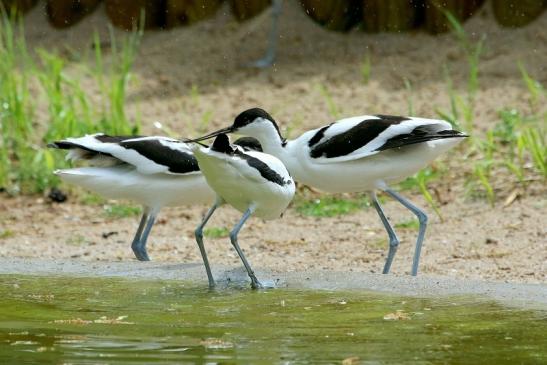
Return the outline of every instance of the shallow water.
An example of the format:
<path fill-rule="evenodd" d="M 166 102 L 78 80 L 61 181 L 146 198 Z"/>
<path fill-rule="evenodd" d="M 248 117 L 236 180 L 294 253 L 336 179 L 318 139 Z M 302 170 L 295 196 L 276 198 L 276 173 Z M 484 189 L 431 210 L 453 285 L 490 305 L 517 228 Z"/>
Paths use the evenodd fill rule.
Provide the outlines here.
<path fill-rule="evenodd" d="M 375 293 L 288 290 L 282 289 L 255 291 L 245 288 L 223 288 L 212 291 L 190 284 L 168 281 L 134 281 L 115 279 L 95 279 L 17 276 L 0 276 L 0 363 L 143 364 L 147 363 L 270 364 L 340 364 L 345 359 L 347 364 L 404 363 L 482 363 L 487 359 L 490 364 L 547 363 L 547 312 L 507 308 L 490 301 L 466 297 L 449 297 L 430 299 L 405 298 Z"/>

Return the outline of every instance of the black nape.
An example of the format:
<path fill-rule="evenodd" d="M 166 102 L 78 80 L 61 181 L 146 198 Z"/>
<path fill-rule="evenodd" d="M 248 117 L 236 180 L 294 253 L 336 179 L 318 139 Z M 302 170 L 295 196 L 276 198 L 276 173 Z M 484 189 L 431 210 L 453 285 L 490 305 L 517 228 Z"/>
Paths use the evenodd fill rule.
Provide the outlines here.
<path fill-rule="evenodd" d="M 238 139 L 232 144 L 234 144 L 243 147 L 246 149 L 261 152 L 263 152 L 262 146 L 258 140 L 252 137 L 242 137 Z"/>
<path fill-rule="evenodd" d="M 228 137 L 226 134 L 220 133 L 215 139 L 212 145 L 211 146 L 211 150 L 218 152 L 225 153 L 230 153 L 234 151 L 230 145 L 230 142 Z"/>

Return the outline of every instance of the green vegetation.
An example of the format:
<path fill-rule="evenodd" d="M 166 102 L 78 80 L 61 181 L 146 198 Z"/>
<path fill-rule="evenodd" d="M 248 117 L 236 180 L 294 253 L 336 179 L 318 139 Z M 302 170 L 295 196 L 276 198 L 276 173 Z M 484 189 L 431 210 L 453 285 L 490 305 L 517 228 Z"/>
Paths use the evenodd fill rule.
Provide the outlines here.
<path fill-rule="evenodd" d="M 413 219 L 406 220 L 401 222 L 395 223 L 394 227 L 396 228 L 403 229 L 410 229 L 417 230 L 419 227 L 419 222 L 418 220 L 413 218 Z"/>
<path fill-rule="evenodd" d="M 512 108 L 505 108 L 499 111 L 500 120 L 492 130 L 488 131 L 481 137 L 475 127 L 475 98 L 479 88 L 479 63 L 485 37 L 476 42 L 471 41 L 461 25 L 451 13 L 445 13 L 447 18 L 466 56 L 469 67 L 466 94 L 462 96 L 455 91 L 449 70 L 445 67 L 448 94 L 450 98 L 450 111 L 437 110 L 439 116 L 453 124 L 457 128 L 462 129 L 470 135 L 469 141 L 459 146 L 460 154 L 470 162 L 467 166 L 466 189 L 469 197 L 485 197 L 493 206 L 497 200 L 497 191 L 502 191 L 507 194 L 512 190 L 519 187 L 526 187 L 529 182 L 547 178 L 546 163 L 547 149 L 545 141 L 547 114 L 540 114 L 537 107 L 546 101 L 544 89 L 541 84 L 529 75 L 523 63 L 519 62 L 518 65 L 523 81 L 529 93 L 530 112 L 526 113 Z M 431 198 L 424 189 L 420 188 L 427 200 L 432 204 Z M 418 174 L 414 179 L 419 180 L 421 174 L 427 173 L 427 169 Z"/>
<path fill-rule="evenodd" d="M 319 198 L 309 199 L 301 197 L 297 197 L 295 205 L 297 211 L 304 216 L 321 217 L 329 217 L 338 216 L 351 213 L 361 209 L 365 209 L 371 206 L 367 197 L 368 196 L 362 195 L 351 197 L 344 197 L 333 195 L 324 195 Z"/>
<path fill-rule="evenodd" d="M 408 178 L 400 183 L 401 189 L 409 189 L 417 187 L 428 203 L 434 210 L 441 220 L 443 220 L 440 210 L 433 197 L 427 187 L 427 182 L 436 178 L 440 175 L 440 169 L 433 169 L 433 167 L 428 167 L 423 169 L 413 176 Z M 411 82 L 408 78 L 404 78 L 403 81 L 408 94 L 407 101 L 408 115 L 413 116 L 414 114 L 413 91 Z"/>
<path fill-rule="evenodd" d="M 479 89 L 479 65 L 480 57 L 483 51 L 485 37 L 483 36 L 480 40 L 475 42 L 470 39 L 460 23 L 449 11 L 444 11 L 445 15 L 460 45 L 461 49 L 464 53 L 468 62 L 468 75 L 466 93 L 465 97 L 460 95 L 454 90 L 449 68 L 445 66 L 445 76 L 447 84 L 447 90 L 450 100 L 450 112 L 446 112 L 438 110 L 437 111 L 442 118 L 448 121 L 457 128 L 463 129 L 470 133 L 474 130 L 474 111 L 476 95 Z M 463 125 L 459 124 L 461 120 L 465 121 Z"/>
<path fill-rule="evenodd" d="M 51 171 L 68 166 L 63 153 L 45 148 L 47 142 L 69 136 L 102 131 L 112 134 L 137 134 L 139 129 L 139 121 L 130 121 L 126 112 L 127 88 L 132 79 L 131 69 L 139 47 L 142 31 L 135 31 L 120 38 L 115 37 L 112 31 L 109 42 L 101 42 L 97 33 L 91 37 L 92 49 L 82 54 L 71 50 L 60 52 L 42 49 L 30 50 L 26 45 L 22 25 L 4 15 L 0 19 L 0 186 L 11 194 L 41 192 L 60 183 Z M 467 197 L 483 198 L 493 204 L 516 189 L 524 192 L 530 184 L 547 179 L 547 148 L 545 143 L 547 114 L 541 111 L 547 100 L 545 89 L 526 68 L 524 61 L 517 64 L 528 95 L 529 108 L 514 109 L 509 105 L 499 111 L 499 120 L 495 127 L 484 134 L 479 133 L 475 124 L 476 95 L 480 91 L 479 64 L 484 47 L 484 38 L 471 38 L 452 14 L 445 13 L 468 64 L 468 74 L 463 92 L 456 87 L 448 65 L 444 67 L 449 106 L 445 109 L 437 109 L 438 115 L 472 136 L 456 148 L 456 153 L 466 162 L 458 176 L 465 179 Z M 334 216 L 353 212 L 369 205 L 366 197 L 322 197 L 318 199 L 298 196 L 295 206 L 301 214 L 313 216 Z M 440 217 L 439 202 L 426 186 L 433 184 L 450 170 L 451 163 L 439 161 L 400 184 L 400 189 L 414 189 L 420 192 Z M 188 92 L 189 107 L 202 109 L 201 119 L 196 123 L 189 123 L 195 135 L 208 131 L 214 112 L 202 108 L 202 97 L 198 86 L 194 84 Z M 320 83 L 317 87 L 319 97 L 323 100 L 332 119 L 343 117 L 343 111 L 325 84 Z M 366 53 L 359 69 L 363 83 L 369 82 L 372 68 L 370 54 Z M 404 86 L 407 92 L 408 114 L 414 115 L 414 92 L 410 79 L 403 78 Z M 285 131 L 289 135 L 306 119 L 301 115 L 295 115 Z M 115 209 L 109 216 L 125 216 L 138 214 L 138 210 Z M 104 204 L 104 200 L 85 195 L 81 201 L 91 204 Z M 156 122 L 156 127 L 171 136 L 178 136 L 166 127 Z M 225 234 L 220 232 L 210 232 L 212 236 Z M 48 111 L 44 114 L 37 114 L 38 109 Z"/>
<path fill-rule="evenodd" d="M 109 204 L 104 206 L 104 210 L 106 217 L 111 218 L 116 218 L 116 219 L 135 216 L 142 214 L 142 209 L 140 206 L 136 206 L 121 204 Z"/>
<path fill-rule="evenodd" d="M 83 192 L 79 198 L 79 202 L 83 204 L 90 205 L 104 205 L 106 201 L 104 198 L 94 193 L 88 192 Z"/>
<path fill-rule="evenodd" d="M 10 238 L 14 236 L 15 236 L 15 232 L 9 229 L 4 229 L 6 230 L 0 230 L 0 239 L 5 239 Z"/>
<path fill-rule="evenodd" d="M 430 191 L 428 190 L 427 185 L 429 181 L 433 181 L 442 176 L 443 171 L 439 169 L 433 168 L 439 164 L 435 164 L 437 165 L 427 167 L 421 170 L 413 176 L 406 179 L 398 185 L 403 189 L 410 189 L 417 188 L 422 194 L 428 203 L 433 209 L 439 218 L 443 220 L 442 215 L 438 206 Z"/>
<path fill-rule="evenodd" d="M 223 227 L 212 227 L 208 228 L 205 228 L 203 232 L 204 236 L 208 238 L 219 238 L 228 237 L 230 232 L 229 228 Z"/>
<path fill-rule="evenodd" d="M 98 36 L 94 36 L 94 63 L 91 67 L 86 63 L 75 63 L 55 52 L 37 48 L 33 56 L 26 46 L 22 26 L 5 15 L 0 15 L 0 26 L 0 185 L 11 194 L 40 192 L 59 183 L 52 173 L 53 168 L 61 168 L 67 165 L 62 154 L 47 149 L 46 144 L 52 140 L 99 131 L 114 134 L 137 134 L 139 127 L 138 122 L 129 122 L 125 112 L 126 89 L 131 77 L 130 71 L 137 52 L 142 32 L 137 30 L 117 41 L 111 31 L 109 63 L 107 67 L 103 60 L 103 52 Z M 82 86 L 77 76 L 78 72 L 87 75 L 92 75 L 96 84 Z M 35 111 L 39 106 L 47 108 L 48 114 L 47 122 L 38 120 Z M 99 97 L 98 103 L 92 96 L 94 90 Z"/>
<path fill-rule="evenodd" d="M 370 80 L 372 67 L 370 54 L 371 53 L 367 52 L 361 65 L 361 77 L 364 84 L 368 84 Z"/>
<path fill-rule="evenodd" d="M 484 34 L 479 41 L 475 42 L 471 41 L 460 22 L 449 12 L 445 10 L 445 15 L 447 18 L 453 31 L 457 38 L 463 51 L 465 52 L 469 67 L 469 71 L 467 88 L 468 94 L 468 102 L 473 105 L 476 94 L 479 88 L 479 63 L 482 52 L 485 39 Z"/>
<path fill-rule="evenodd" d="M 462 158 L 471 162 L 464 166 L 466 190 L 469 197 L 486 199 L 492 204 L 496 203 L 498 189 L 508 195 L 515 187 L 525 187 L 531 182 L 547 178 L 547 148 L 545 144 L 547 114 L 539 114 L 538 109 L 546 100 L 544 87 L 528 73 L 523 63 L 518 64 L 524 84 L 529 92 L 530 113 L 525 114 L 514 109 L 504 109 L 499 111 L 500 120 L 494 129 L 486 132 L 484 137 L 479 134 L 475 126 L 475 111 L 476 95 L 480 89 L 479 78 L 479 68 L 480 58 L 484 49 L 484 36 L 475 42 L 470 38 L 456 18 L 449 13 L 445 13 L 468 63 L 468 74 L 465 93 L 461 94 L 456 90 L 448 66 L 444 67 L 445 76 L 450 105 L 449 111 L 436 109 L 440 117 L 448 121 L 456 128 L 467 132 L 470 136 L 469 141 L 461 144 L 457 149 Z M 367 205 L 360 200 L 324 196 L 320 199 L 297 199 L 296 208 L 301 214 L 311 216 L 335 216 L 350 213 Z M 449 171 L 449 167 L 440 161 L 400 183 L 400 189 L 415 189 L 420 192 L 442 221 L 443 217 L 436 196 L 427 188 L 428 184 L 435 182 Z M 329 112 L 334 119 L 341 117 L 341 110 L 325 85 L 319 84 L 318 89 L 326 104 Z M 408 94 L 407 98 L 408 114 L 414 116 L 414 105 L 412 83 L 405 77 L 403 81 Z M 361 73 L 364 83 L 369 80 L 371 67 L 370 57 L 368 53 L 361 67 Z"/>
<path fill-rule="evenodd" d="M 186 123 L 187 130 L 184 137 L 197 136 L 205 134 L 209 130 L 209 126 L 214 116 L 214 109 L 202 102 L 202 97 L 198 85 L 194 84 L 193 83 L 188 93 L 188 103 L 184 103 L 181 106 L 183 118 L 184 120 L 184 115 L 191 111 L 195 112 L 200 111 L 201 115 L 198 119 Z M 165 134 L 174 138 L 180 138 L 180 135 L 164 127 Z"/>
<path fill-rule="evenodd" d="M 518 65 L 523 80 L 529 92 L 530 98 L 530 105 L 533 111 L 535 110 L 539 104 L 540 99 L 545 95 L 545 90 L 540 83 L 532 78 L 528 73 L 525 67 L 522 62 L 519 62 Z"/>
<path fill-rule="evenodd" d="M 78 234 L 78 235 L 69 236 L 65 241 L 66 244 L 74 246 L 81 246 L 85 244 L 86 242 L 85 237 L 81 235 Z"/>
<path fill-rule="evenodd" d="M 336 120 L 340 118 L 341 116 L 341 111 L 339 107 L 334 100 L 331 94 L 328 90 L 326 86 L 323 84 L 319 84 L 318 86 L 318 90 L 322 97 L 323 97 L 326 104 L 329 112 L 332 118 Z"/>
<path fill-rule="evenodd" d="M 496 199 L 496 190 L 495 186 L 509 183 L 509 188 L 526 187 L 530 182 L 547 178 L 547 147 L 545 143 L 546 125 L 546 116 L 542 117 L 534 114 L 524 115 L 515 109 L 499 111 L 501 121 L 496 124 L 495 128 L 487 132 L 484 139 L 476 140 L 471 152 L 474 156 L 473 178 L 467 180 L 468 191 L 473 195 L 482 194 L 494 205 Z"/>

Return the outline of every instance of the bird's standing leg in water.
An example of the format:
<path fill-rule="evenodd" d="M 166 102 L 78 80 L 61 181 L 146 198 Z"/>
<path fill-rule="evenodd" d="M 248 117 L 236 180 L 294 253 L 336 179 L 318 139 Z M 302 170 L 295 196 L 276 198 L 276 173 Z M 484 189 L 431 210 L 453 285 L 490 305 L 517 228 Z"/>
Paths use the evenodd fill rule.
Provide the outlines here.
<path fill-rule="evenodd" d="M 264 56 L 260 59 L 249 64 L 248 66 L 252 67 L 261 68 L 265 68 L 271 66 L 274 62 L 277 50 L 277 45 L 279 34 L 279 18 L 282 11 L 282 0 L 273 0 L 271 8 L 271 27 L 268 38 L 268 44 L 266 52 Z"/>
<path fill-rule="evenodd" d="M 206 224 L 217 208 L 224 203 L 222 200 L 217 198 L 214 204 L 209 210 L 204 217 L 202 221 L 195 231 L 195 236 L 204 264 L 209 283 L 209 287 L 211 288 L 215 286 L 214 278 L 212 274 L 207 256 L 203 242 L 203 229 Z"/>
<path fill-rule="evenodd" d="M 373 202 L 390 238 L 390 245 L 386 262 L 383 272 L 388 273 L 398 245 L 398 240 L 374 194 L 374 190 L 382 190 L 408 209 L 417 217 L 420 223 L 411 272 L 413 276 L 417 275 L 420 255 L 427 224 L 427 214 L 387 186 L 416 173 L 441 154 L 455 146 L 468 135 L 453 129 L 451 124 L 443 120 L 423 118 L 386 115 L 363 115 L 345 118 L 306 132 L 294 139 L 288 140 L 281 135 L 279 127 L 271 115 L 259 108 L 251 108 L 240 113 L 231 125 L 190 141 L 198 142 L 227 133 L 233 133 L 255 137 L 262 145 L 264 152 L 277 157 L 294 176 L 297 181 L 324 191 L 334 193 L 361 191 L 371 193 Z"/>
<path fill-rule="evenodd" d="M 233 229 L 230 233 L 230 239 L 232 244 L 239 256 L 251 280 L 251 287 L 254 289 L 260 289 L 264 286 L 259 282 L 250 265 L 246 259 L 243 252 L 239 246 L 237 237 L 239 232 L 244 224 L 253 213 L 253 208 L 249 207 L 245 212 L 241 219 L 238 223 Z"/>
<path fill-rule="evenodd" d="M 217 202 L 225 202 L 241 212 L 243 216 L 230 233 L 230 241 L 240 258 L 248 274 L 253 289 L 265 287 L 259 282 L 238 243 L 238 235 L 241 229 L 251 215 L 267 220 L 279 218 L 287 208 L 295 193 L 295 184 L 283 163 L 274 156 L 251 150 L 231 144 L 226 134 L 219 134 L 211 146 L 207 147 L 196 144 L 191 147 L 208 184 L 217 194 Z M 201 230 L 215 209 L 215 204 L 197 230 Z M 201 235 L 196 233 L 196 238 L 201 239 Z M 203 243 L 198 241 L 200 248 Z"/>

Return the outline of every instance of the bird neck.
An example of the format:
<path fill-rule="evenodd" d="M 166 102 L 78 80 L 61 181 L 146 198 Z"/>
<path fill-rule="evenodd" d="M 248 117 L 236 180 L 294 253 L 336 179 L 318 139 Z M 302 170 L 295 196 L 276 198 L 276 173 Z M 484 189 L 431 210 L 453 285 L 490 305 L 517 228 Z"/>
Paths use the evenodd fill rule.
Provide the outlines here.
<path fill-rule="evenodd" d="M 268 123 L 268 124 L 259 128 L 255 128 L 254 130 L 250 131 L 249 136 L 256 138 L 260 143 L 264 152 L 270 154 L 279 158 L 283 155 L 285 151 L 284 147 L 286 143 L 284 138 L 281 135 L 278 128 L 272 123 Z"/>
<path fill-rule="evenodd" d="M 270 131 L 264 131 L 258 135 L 253 136 L 260 142 L 263 152 L 267 153 L 276 157 L 283 163 L 291 175 L 296 179 L 296 176 L 300 170 L 300 163 L 295 154 L 295 141 L 287 141 L 272 127 Z"/>

